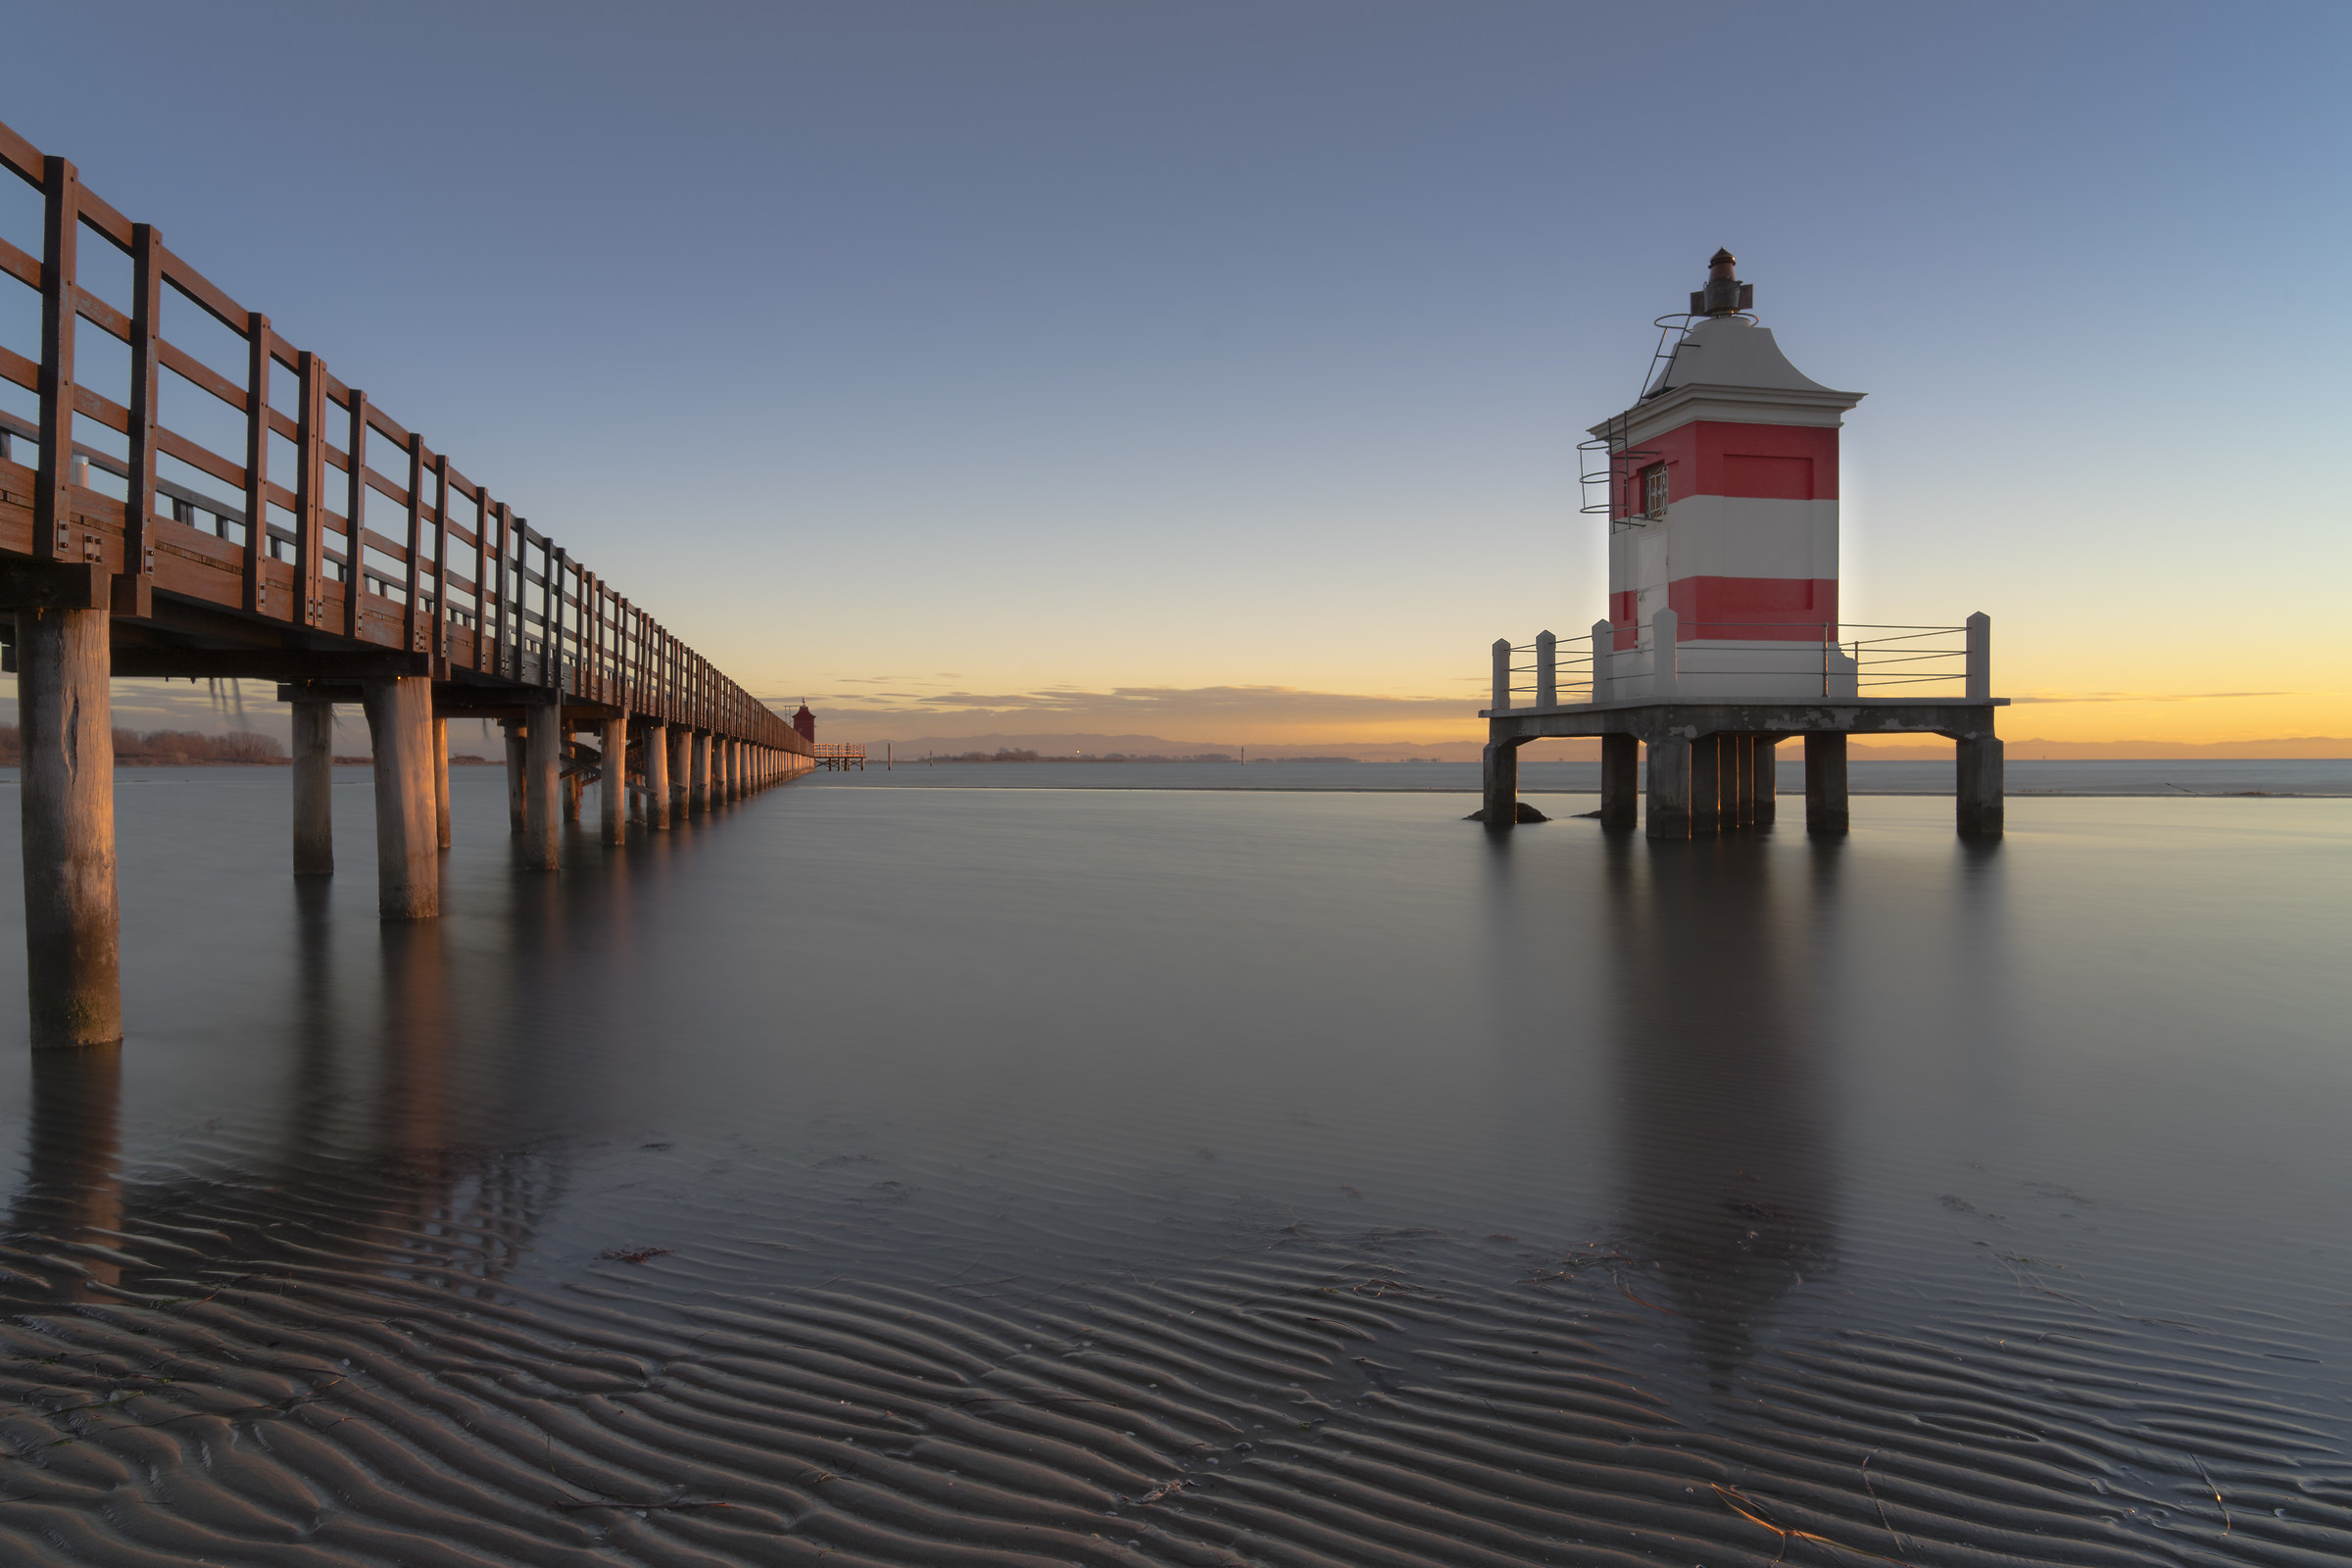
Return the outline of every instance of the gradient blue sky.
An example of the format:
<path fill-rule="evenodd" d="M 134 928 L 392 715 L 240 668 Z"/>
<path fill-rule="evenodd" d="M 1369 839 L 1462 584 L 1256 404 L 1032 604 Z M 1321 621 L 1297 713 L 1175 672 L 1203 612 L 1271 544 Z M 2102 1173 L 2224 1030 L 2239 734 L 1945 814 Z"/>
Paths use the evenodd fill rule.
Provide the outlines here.
<path fill-rule="evenodd" d="M 135 5 L 84 2 L 12 14 L 1 117 L 412 426 L 759 692 L 814 701 L 843 738 L 1052 728 L 1263 742 L 1471 734 L 1488 641 L 1590 624 L 1605 590 L 1597 525 L 1578 515 L 1574 441 L 1637 391 L 1659 313 L 1678 308 L 1717 244 L 1733 247 L 1785 349 L 1816 379 L 1871 394 L 1846 429 L 1846 614 L 1861 621 L 1996 620 L 2000 687 L 2052 700 L 2007 721 L 2011 734 L 2219 740 L 2352 732 L 2345 441 L 2349 7 L 2332 5 L 1605 6 L 1478 4 Z M 27 201 L 7 195 L 0 225 L 21 240 Z"/>

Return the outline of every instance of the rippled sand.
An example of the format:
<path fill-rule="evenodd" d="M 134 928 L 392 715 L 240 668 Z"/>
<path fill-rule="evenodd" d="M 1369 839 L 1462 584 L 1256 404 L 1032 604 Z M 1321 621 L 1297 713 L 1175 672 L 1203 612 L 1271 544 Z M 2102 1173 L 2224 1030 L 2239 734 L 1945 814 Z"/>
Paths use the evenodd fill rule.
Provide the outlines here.
<path fill-rule="evenodd" d="M 1446 798 L 787 789 L 621 855 L 581 843 L 561 878 L 510 868 L 497 772 L 463 773 L 446 919 L 415 930 L 374 921 L 365 783 L 338 790 L 344 871 L 330 889 L 289 882 L 282 777 L 193 772 L 122 787 L 130 1043 L 118 1055 L 17 1058 L 0 1099 L 20 1160 L 0 1260 L 0 1561 L 34 1563 L 1111 1563 L 2340 1562 L 2352 1553 L 2352 1269 L 2344 1223 L 2346 802 L 2012 801 L 2004 845 L 1959 847 L 1943 802 L 1865 801 L 1844 846 L 1800 837 L 1654 849 L 1565 820 L 1491 841 Z"/>

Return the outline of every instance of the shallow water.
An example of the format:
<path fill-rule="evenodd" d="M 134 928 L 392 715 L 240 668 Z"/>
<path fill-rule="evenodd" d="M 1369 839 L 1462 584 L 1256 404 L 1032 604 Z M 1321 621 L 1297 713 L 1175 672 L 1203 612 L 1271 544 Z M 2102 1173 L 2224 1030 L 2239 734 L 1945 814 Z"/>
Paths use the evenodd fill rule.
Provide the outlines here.
<path fill-rule="evenodd" d="M 1923 1563 L 2335 1562 L 2352 1552 L 2352 1298 L 2342 963 L 2352 802 L 2013 799 L 1998 847 L 1958 844 L 1945 801 L 1865 799 L 1842 844 L 1793 834 L 1657 848 L 1568 820 L 1490 838 L 1446 795 L 790 788 L 619 853 L 575 840 L 561 877 L 513 869 L 497 769 L 460 769 L 444 919 L 414 928 L 375 921 L 366 772 L 343 771 L 332 886 L 291 884 L 282 770 L 125 770 L 119 786 L 129 1042 L 117 1058 L 28 1058 L 18 1017 L 1 1019 L 0 1132 L 19 1152 L 0 1297 L 0 1559 L 43 1563 L 1759 1563 L 1866 1553 Z"/>

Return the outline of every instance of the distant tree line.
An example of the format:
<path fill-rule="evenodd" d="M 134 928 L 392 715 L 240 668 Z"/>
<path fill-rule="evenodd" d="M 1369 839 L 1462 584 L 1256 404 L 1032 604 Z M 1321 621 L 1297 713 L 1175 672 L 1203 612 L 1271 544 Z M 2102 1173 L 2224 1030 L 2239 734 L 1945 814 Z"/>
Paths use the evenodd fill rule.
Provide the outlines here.
<path fill-rule="evenodd" d="M 183 731 L 161 730 L 144 733 L 119 727 L 112 732 L 117 762 L 143 765 L 263 764 L 284 761 L 286 755 L 283 745 L 273 737 L 246 730 L 212 736 Z M 22 759 L 20 731 L 16 725 L 0 726 L 0 765 L 18 765 Z"/>

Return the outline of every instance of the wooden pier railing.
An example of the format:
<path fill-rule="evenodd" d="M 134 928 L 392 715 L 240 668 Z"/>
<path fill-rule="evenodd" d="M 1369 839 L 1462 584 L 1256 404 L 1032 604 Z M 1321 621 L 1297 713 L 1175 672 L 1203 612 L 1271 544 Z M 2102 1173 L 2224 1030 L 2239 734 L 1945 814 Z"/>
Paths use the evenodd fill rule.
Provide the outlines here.
<path fill-rule="evenodd" d="M 120 1037 L 114 983 L 113 808 L 93 783 L 111 768 L 108 676 L 235 676 L 274 679 L 295 710 L 296 873 L 324 870 L 325 764 L 309 754 L 325 704 L 365 702 L 376 748 L 380 904 L 390 918 L 437 913 L 436 849 L 447 846 L 446 718 L 477 715 L 506 723 L 526 866 L 556 866 L 558 805 L 567 774 L 602 780 L 607 841 L 623 839 L 631 810 L 648 827 L 814 765 L 809 741 L 452 460 L 168 247 L 154 225 L 132 221 L 80 182 L 74 166 L 0 124 L 0 166 L 40 192 L 38 255 L 0 233 L 0 272 L 38 295 L 38 358 L 0 342 L 0 379 L 34 394 L 37 418 L 0 413 L 0 613 L 24 707 L 27 906 L 36 1045 Z M 127 374 L 82 374 L 76 341 L 91 331 L 127 348 Z M 128 261 L 83 268 L 89 246 L 110 247 Z M 70 976 L 44 1001 L 43 965 Z M 199 440 L 205 428 L 237 432 L 241 441 Z M 99 275 L 129 279 L 108 299 Z"/>

